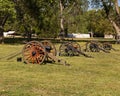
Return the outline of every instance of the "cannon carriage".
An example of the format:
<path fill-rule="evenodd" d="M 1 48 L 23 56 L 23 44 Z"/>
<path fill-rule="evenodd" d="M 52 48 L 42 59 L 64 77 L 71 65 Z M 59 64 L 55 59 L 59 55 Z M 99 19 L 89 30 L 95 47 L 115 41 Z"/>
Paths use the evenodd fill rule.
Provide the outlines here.
<path fill-rule="evenodd" d="M 62 56 L 76 56 L 83 55 L 83 56 L 91 58 L 93 56 L 90 56 L 81 51 L 81 49 L 80 45 L 76 42 L 65 42 L 61 44 L 59 48 L 59 55 Z"/>
<path fill-rule="evenodd" d="M 107 42 L 101 43 L 97 41 L 89 41 L 91 42 L 87 42 L 86 45 L 85 51 L 90 52 L 88 51 L 94 52 L 98 52 L 102 51 L 106 53 L 110 53 L 110 50 L 113 50 L 111 49 L 115 50 L 117 49 L 115 49 L 111 46 L 113 45 Z"/>
<path fill-rule="evenodd" d="M 36 41 L 31 41 L 26 44 L 25 45 L 23 48 L 22 53 L 23 59 L 25 63 L 40 64 L 45 63 L 49 61 L 55 62 L 65 65 L 70 65 L 66 63 L 67 62 L 56 57 L 57 52 L 55 46 L 49 41 L 45 40 L 40 42 Z"/>

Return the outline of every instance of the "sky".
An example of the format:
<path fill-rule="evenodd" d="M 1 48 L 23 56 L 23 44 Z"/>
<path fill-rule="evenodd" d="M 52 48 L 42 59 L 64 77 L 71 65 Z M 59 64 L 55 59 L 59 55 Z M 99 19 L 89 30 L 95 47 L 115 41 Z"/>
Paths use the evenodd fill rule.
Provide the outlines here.
<path fill-rule="evenodd" d="M 120 7 L 120 0 L 118 0 L 119 5 Z"/>
<path fill-rule="evenodd" d="M 90 5 L 88 10 L 92 10 L 93 8 L 92 9 Z M 120 7 L 120 0 L 118 0 L 118 3 Z"/>

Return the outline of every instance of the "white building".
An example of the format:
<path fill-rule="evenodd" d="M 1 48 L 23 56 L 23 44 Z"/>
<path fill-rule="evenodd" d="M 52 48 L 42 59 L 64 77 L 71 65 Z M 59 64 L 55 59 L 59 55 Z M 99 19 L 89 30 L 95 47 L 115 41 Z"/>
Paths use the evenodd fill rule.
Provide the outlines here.
<path fill-rule="evenodd" d="M 105 33 L 104 38 L 116 38 L 112 35 L 106 35 Z"/>
<path fill-rule="evenodd" d="M 68 34 L 68 37 L 71 38 L 90 38 L 90 34 L 86 34 L 76 33 L 71 33 L 73 34 Z"/>
<path fill-rule="evenodd" d="M 6 32 L 3 32 L 4 37 L 9 37 L 14 36 L 12 34 L 16 32 L 14 31 L 10 31 Z"/>

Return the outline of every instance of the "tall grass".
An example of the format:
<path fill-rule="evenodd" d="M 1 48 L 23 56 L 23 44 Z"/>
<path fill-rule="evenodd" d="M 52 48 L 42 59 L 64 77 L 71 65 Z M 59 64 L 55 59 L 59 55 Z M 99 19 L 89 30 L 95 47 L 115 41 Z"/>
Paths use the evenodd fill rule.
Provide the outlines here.
<path fill-rule="evenodd" d="M 64 59 L 69 63 L 72 65 L 70 66 L 66 66 L 57 64 L 53 64 L 49 63 L 43 65 L 31 64 L 25 64 L 22 62 L 17 62 L 16 59 L 17 57 L 10 60 L 7 60 L 4 58 L 0 60 L 0 96 L 120 96 L 120 45 L 113 45 L 114 48 L 119 49 L 119 51 L 115 51 L 111 50 L 111 53 L 105 53 L 101 51 L 102 52 L 96 53 L 89 52 L 85 53 L 94 56 L 94 58 L 87 58 L 83 56 L 67 57 L 58 57 Z M 7 54 L 9 54 L 18 50 L 19 51 L 22 49 L 23 45 L 0 45 L 0 57 L 7 56 Z M 57 43 L 57 50 L 59 46 Z M 83 46 L 83 43 L 79 43 L 82 44 Z"/>

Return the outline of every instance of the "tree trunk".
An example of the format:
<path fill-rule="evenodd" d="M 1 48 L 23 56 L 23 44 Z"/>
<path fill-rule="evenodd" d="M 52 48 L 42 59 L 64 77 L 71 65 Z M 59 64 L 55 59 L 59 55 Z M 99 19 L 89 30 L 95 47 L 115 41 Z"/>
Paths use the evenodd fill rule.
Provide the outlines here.
<path fill-rule="evenodd" d="M 110 17 L 109 19 L 113 26 L 116 32 L 115 39 L 116 39 L 116 43 L 118 43 L 119 45 L 120 41 L 120 27 L 115 23 L 117 22 L 113 21 Z"/>
<path fill-rule="evenodd" d="M 116 32 L 116 36 L 119 37 L 120 35 L 120 21 L 119 20 L 120 16 L 120 12 L 118 4 L 118 0 L 115 0 L 114 3 L 116 15 L 116 20 L 113 20 L 110 16 L 110 8 L 109 10 L 108 5 L 105 5 L 107 4 L 103 1 L 105 0 L 102 0 L 103 5 L 106 13 L 107 17 L 113 26 Z M 110 4 L 111 6 L 111 3 Z"/>
<path fill-rule="evenodd" d="M 112 21 L 112 19 L 110 19 L 110 20 L 114 27 L 116 31 L 117 37 L 118 38 L 115 38 L 120 40 L 120 20 L 119 22 L 120 18 L 120 12 L 118 4 L 118 0 L 115 0 L 115 9 L 117 16 L 116 20 L 117 19 L 118 20 Z M 118 41 L 118 40 L 117 39 L 117 41 Z"/>
<path fill-rule="evenodd" d="M 61 0 L 60 1 L 60 16 L 61 16 L 60 20 L 60 24 L 61 32 L 60 30 L 61 37 L 63 35 L 64 37 L 64 23 L 63 10 L 64 8 L 62 4 Z"/>
<path fill-rule="evenodd" d="M 26 26 L 24 26 L 27 38 L 28 43 L 30 40 L 31 42 L 32 33 L 31 29 L 30 31 Z"/>
<path fill-rule="evenodd" d="M 60 1 L 60 13 L 61 17 L 60 24 L 61 29 L 64 30 L 64 26 L 63 21 L 64 21 L 63 16 L 63 6 L 61 0 Z"/>
<path fill-rule="evenodd" d="M 0 20 L 2 21 L 0 24 L 0 43 L 4 43 L 4 33 L 3 35 L 4 30 L 4 26 L 9 16 L 9 14 L 6 14 L 3 19 L 4 20 Z"/>
<path fill-rule="evenodd" d="M 117 15 L 119 15 L 120 17 L 120 13 L 118 4 L 118 0 L 115 0 L 115 7 Z"/>
<path fill-rule="evenodd" d="M 4 35 L 3 34 L 4 30 L 2 26 L 0 26 L 0 44 L 4 44 Z"/>
<path fill-rule="evenodd" d="M 117 25 L 115 21 L 113 21 L 110 17 L 108 18 L 109 20 L 112 24 L 116 31 L 116 34 L 120 35 L 120 29 L 118 25 Z"/>
<path fill-rule="evenodd" d="M 30 40 L 31 42 L 31 32 L 28 32 L 27 37 L 29 42 Z"/>

